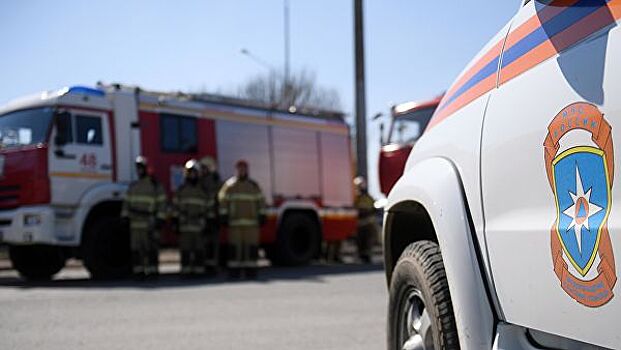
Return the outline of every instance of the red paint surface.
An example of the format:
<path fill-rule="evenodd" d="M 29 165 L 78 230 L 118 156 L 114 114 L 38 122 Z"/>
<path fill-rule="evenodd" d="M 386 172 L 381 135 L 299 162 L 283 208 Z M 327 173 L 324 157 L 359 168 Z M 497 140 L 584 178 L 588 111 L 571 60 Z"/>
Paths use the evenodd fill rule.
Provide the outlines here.
<path fill-rule="evenodd" d="M 157 112 L 139 111 L 139 117 L 142 155 L 148 159 L 151 172 L 165 188 L 170 198 L 171 193 L 171 167 L 176 166 L 182 166 L 188 160 L 194 158 L 199 159 L 208 155 L 217 160 L 215 125 L 214 120 L 204 119 L 197 119 L 198 133 L 198 150 L 195 154 L 185 153 L 168 153 L 162 151 L 160 139 L 160 116 Z M 355 218 L 350 219 L 337 218 L 322 220 L 324 239 L 331 241 L 346 239 L 355 233 L 357 223 Z M 269 217 L 261 232 L 260 243 L 265 244 L 275 243 L 277 235 L 277 217 Z M 161 240 L 163 245 L 175 245 L 178 239 L 178 234 L 170 227 L 166 227 L 162 233 Z M 228 236 L 226 228 L 221 229 L 221 239 L 223 243 L 227 242 Z M 284 202 L 286 198 L 275 198 L 276 207 Z M 321 206 L 321 198 L 311 198 L 314 202 Z"/>
<path fill-rule="evenodd" d="M 159 113 L 140 111 L 139 116 L 142 155 L 147 158 L 153 175 L 162 183 L 169 195 L 171 194 L 171 168 L 174 166 L 183 166 L 185 162 L 193 158 L 199 159 L 205 156 L 210 156 L 216 158 L 215 124 L 213 120 L 205 119 L 197 119 L 198 135 L 198 149 L 196 153 L 173 153 L 163 152 L 160 140 L 160 118 Z"/>
<path fill-rule="evenodd" d="M 0 179 L 0 209 L 10 209 L 25 205 L 37 205 L 50 203 L 51 196 L 50 191 L 50 183 L 48 173 L 48 150 L 47 146 L 33 146 L 31 147 L 21 147 L 11 148 L 0 151 L 0 155 L 5 156 L 3 176 Z"/>
<path fill-rule="evenodd" d="M 330 241 L 339 241 L 344 240 L 354 235 L 357 229 L 357 218 L 354 217 L 350 218 L 323 218 L 322 220 L 324 240 L 329 242 Z"/>
<path fill-rule="evenodd" d="M 397 181 L 402 176 L 407 159 L 412 149 L 412 145 L 404 145 L 400 146 L 390 145 L 388 147 L 384 147 L 380 150 L 379 165 L 379 171 L 380 187 L 383 194 L 387 195 Z"/>
<path fill-rule="evenodd" d="M 163 185 L 166 190 L 169 197 L 172 195 L 171 186 L 171 168 L 175 166 L 183 167 L 184 163 L 190 159 L 194 158 L 199 159 L 205 156 L 210 156 L 216 158 L 216 150 L 215 125 L 213 120 L 205 119 L 197 119 L 198 137 L 198 148 L 196 153 L 170 153 L 162 151 L 160 128 L 160 114 L 153 112 L 139 111 L 139 119 L 141 139 L 141 145 L 142 155 L 148 159 L 150 171 L 155 178 Z M 162 231 L 161 240 L 164 245 L 175 245 L 178 239 L 178 235 L 169 226 Z"/>

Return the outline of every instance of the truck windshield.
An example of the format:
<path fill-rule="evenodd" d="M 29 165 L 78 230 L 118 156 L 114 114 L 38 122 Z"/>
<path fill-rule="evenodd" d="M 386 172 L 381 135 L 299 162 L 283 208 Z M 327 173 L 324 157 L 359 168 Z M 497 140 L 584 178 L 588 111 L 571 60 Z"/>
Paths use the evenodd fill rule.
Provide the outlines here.
<path fill-rule="evenodd" d="M 435 110 L 435 106 L 432 108 L 421 109 L 397 116 L 396 116 L 392 127 L 393 129 L 390 134 L 391 136 L 389 143 L 397 143 L 401 144 L 410 143 L 414 143 L 421 136 L 430 120 Z"/>
<path fill-rule="evenodd" d="M 0 148 L 9 148 L 37 144 L 45 142 L 51 121 L 54 113 L 52 108 L 47 107 L 45 108 L 39 108 L 23 110 L 8 113 L 0 116 Z"/>

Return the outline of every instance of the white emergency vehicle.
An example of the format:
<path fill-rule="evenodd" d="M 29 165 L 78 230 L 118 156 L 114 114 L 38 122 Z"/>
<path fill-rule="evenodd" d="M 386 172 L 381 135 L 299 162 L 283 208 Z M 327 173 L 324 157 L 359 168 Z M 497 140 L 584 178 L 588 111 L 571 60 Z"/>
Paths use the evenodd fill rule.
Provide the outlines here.
<path fill-rule="evenodd" d="M 303 264 L 318 255 L 322 243 L 347 239 L 356 230 L 357 214 L 353 208 L 352 165 L 349 130 L 341 113 L 301 111 L 292 113 L 236 99 L 209 95 L 188 95 L 145 91 L 136 87 L 99 85 L 95 88 L 78 86 L 28 97 L 12 102 L 0 111 L 0 240 L 9 245 L 13 266 L 26 278 L 48 278 L 62 268 L 69 257 L 81 257 L 92 275 L 104 277 L 122 274 L 129 266 L 129 236 L 120 226 L 118 218 L 122 201 L 129 182 L 136 177 L 133 161 L 139 154 L 147 157 L 153 176 L 163 183 L 169 195 L 182 183 L 183 164 L 189 159 L 210 156 L 216 159 L 223 181 L 234 174 L 234 164 L 242 158 L 249 163 L 251 177 L 260 184 L 269 206 L 266 225 L 262 228 L 261 243 L 273 262 L 290 265 Z M 176 234 L 164 231 L 163 244 L 174 243 Z"/>
<path fill-rule="evenodd" d="M 388 320 L 388 349 L 569 349 L 621 348 L 621 297 L 616 262 L 621 256 L 621 183 L 617 180 L 621 164 L 617 159 L 621 149 L 621 0 L 528 1 L 523 1 L 517 14 L 468 65 L 445 95 L 424 134 L 410 155 L 403 174 L 388 196 L 383 230 L 386 271 L 390 294 Z"/>

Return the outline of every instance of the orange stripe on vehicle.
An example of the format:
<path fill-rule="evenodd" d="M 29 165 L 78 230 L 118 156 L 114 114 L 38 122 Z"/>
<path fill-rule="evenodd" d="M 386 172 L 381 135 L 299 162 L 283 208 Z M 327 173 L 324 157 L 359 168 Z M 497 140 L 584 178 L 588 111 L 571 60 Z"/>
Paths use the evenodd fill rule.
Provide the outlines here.
<path fill-rule="evenodd" d="M 562 1 L 555 1 L 539 13 L 533 16 L 517 28 L 510 33 L 505 46 L 505 50 L 506 50 L 512 47 L 518 42 L 528 35 L 542 26 L 542 23 L 545 23 L 563 11 L 568 9 L 566 8 L 573 5 L 580 0 L 566 0 Z"/>
<path fill-rule="evenodd" d="M 50 173 L 51 178 L 52 177 L 63 177 L 76 178 L 97 179 L 103 179 L 107 180 L 112 178 L 112 174 L 107 174 L 85 173 L 63 172 L 54 172 Z"/>
<path fill-rule="evenodd" d="M 482 57 L 465 73 L 460 77 L 458 81 L 452 85 L 445 95 L 442 101 L 449 101 L 453 94 L 477 73 L 484 67 L 495 59 L 500 55 L 502 49 L 504 38 L 497 43 Z M 438 109 L 445 107 L 441 104 Z"/>
<path fill-rule="evenodd" d="M 430 122 L 426 130 L 428 130 L 448 117 L 458 110 L 469 104 L 473 101 L 496 87 L 496 76 L 495 74 L 486 78 L 465 93 L 460 96 L 444 109 L 436 114 Z"/>
<path fill-rule="evenodd" d="M 499 86 L 503 84 L 533 68 L 541 63 L 580 41 L 597 31 L 611 24 L 611 13 L 615 21 L 621 18 L 621 0 L 612 0 L 608 5 L 603 7 L 585 18 L 577 22 L 569 28 L 544 42 L 528 53 L 502 69 L 500 73 L 500 81 Z M 553 43 L 556 43 L 556 47 Z"/>

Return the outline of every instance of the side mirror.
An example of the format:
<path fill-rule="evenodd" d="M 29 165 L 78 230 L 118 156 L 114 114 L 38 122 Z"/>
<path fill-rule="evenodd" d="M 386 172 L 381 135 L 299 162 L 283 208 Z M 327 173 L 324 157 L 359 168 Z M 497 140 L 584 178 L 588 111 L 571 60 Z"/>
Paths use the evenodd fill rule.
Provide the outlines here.
<path fill-rule="evenodd" d="M 385 127 L 383 122 L 379 124 L 380 140 L 380 144 L 382 147 L 385 143 L 384 136 L 384 131 Z"/>
<path fill-rule="evenodd" d="M 55 139 L 54 140 L 54 144 L 57 146 L 63 146 L 67 144 L 66 138 L 64 136 L 60 135 L 56 135 Z"/>
<path fill-rule="evenodd" d="M 54 144 L 57 146 L 63 146 L 70 142 L 71 134 L 71 117 L 70 113 L 66 112 L 60 112 L 55 115 L 55 119 L 56 135 L 54 139 Z"/>

